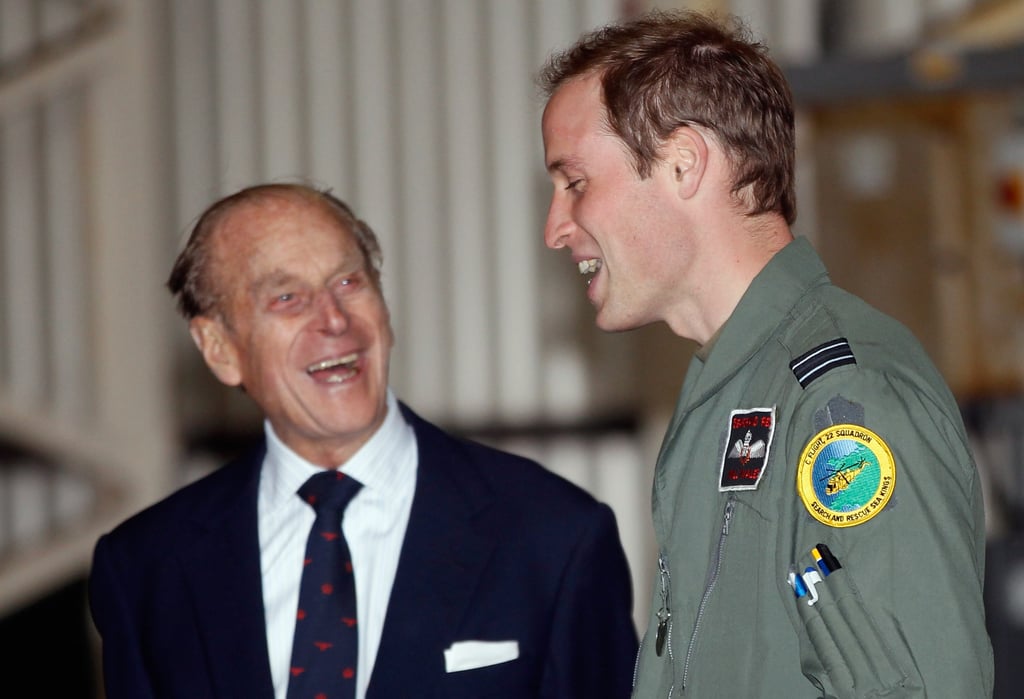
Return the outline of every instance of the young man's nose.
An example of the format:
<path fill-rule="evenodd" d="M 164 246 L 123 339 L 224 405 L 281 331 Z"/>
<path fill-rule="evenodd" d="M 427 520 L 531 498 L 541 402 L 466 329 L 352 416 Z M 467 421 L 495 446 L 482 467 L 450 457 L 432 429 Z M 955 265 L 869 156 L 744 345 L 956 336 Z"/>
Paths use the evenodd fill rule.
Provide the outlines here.
<path fill-rule="evenodd" d="M 550 205 L 546 221 L 544 233 L 544 239 L 546 246 L 552 249 L 559 249 L 567 246 L 566 240 L 576 225 L 568 214 L 567 206 L 554 197 Z"/>

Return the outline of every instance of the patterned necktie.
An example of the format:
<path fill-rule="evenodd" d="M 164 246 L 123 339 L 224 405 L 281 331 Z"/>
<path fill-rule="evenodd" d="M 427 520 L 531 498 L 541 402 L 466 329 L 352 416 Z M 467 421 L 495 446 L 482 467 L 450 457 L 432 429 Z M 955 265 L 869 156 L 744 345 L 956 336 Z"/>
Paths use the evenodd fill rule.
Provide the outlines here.
<path fill-rule="evenodd" d="M 287 695 L 288 699 L 349 699 L 355 696 L 355 677 L 357 661 L 356 595 L 350 553 L 340 526 L 344 509 L 363 485 L 340 471 L 330 470 L 314 475 L 297 492 L 317 513 L 308 538 L 301 584 Z"/>

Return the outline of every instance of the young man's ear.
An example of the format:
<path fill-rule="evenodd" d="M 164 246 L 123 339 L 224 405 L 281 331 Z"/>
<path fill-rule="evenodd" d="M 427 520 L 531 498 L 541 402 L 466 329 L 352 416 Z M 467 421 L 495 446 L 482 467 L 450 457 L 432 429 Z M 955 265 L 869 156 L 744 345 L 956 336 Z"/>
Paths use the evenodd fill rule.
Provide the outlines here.
<path fill-rule="evenodd" d="M 189 331 L 205 362 L 215 376 L 223 383 L 229 386 L 237 386 L 241 384 L 242 379 L 237 349 L 222 320 L 205 316 L 197 316 L 189 322 Z"/>
<path fill-rule="evenodd" d="M 671 175 L 674 179 L 679 197 L 690 198 L 696 194 L 704 177 L 708 162 L 708 144 L 704 136 L 695 127 L 683 126 L 676 129 L 665 144 L 666 162 L 671 169 Z"/>

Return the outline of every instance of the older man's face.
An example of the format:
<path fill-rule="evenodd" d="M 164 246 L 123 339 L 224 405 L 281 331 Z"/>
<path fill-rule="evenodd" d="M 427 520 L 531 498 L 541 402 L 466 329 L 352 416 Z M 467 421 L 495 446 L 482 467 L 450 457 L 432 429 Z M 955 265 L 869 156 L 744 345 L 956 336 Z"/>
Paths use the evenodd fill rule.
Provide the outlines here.
<path fill-rule="evenodd" d="M 298 197 L 270 197 L 238 206 L 220 223 L 212 241 L 216 284 L 222 297 L 220 318 L 201 317 L 192 321 L 192 333 L 212 371 L 227 385 L 241 385 L 263 411 L 279 437 L 294 451 L 314 463 L 330 467 L 344 463 L 376 430 L 385 418 L 390 352 L 394 343 L 388 309 L 352 233 L 339 224 L 321 205 Z"/>

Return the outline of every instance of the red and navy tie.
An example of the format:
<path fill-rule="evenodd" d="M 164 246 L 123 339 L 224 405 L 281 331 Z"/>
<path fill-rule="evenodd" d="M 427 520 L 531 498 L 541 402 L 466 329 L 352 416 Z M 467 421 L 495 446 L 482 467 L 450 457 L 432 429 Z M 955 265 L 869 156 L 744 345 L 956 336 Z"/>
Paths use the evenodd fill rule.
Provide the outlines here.
<path fill-rule="evenodd" d="M 316 512 L 316 518 L 308 537 L 301 584 L 287 695 L 288 699 L 350 699 L 355 696 L 357 657 L 356 596 L 350 553 L 341 528 L 341 522 L 345 507 L 363 485 L 340 471 L 331 470 L 314 475 L 297 492 Z"/>

